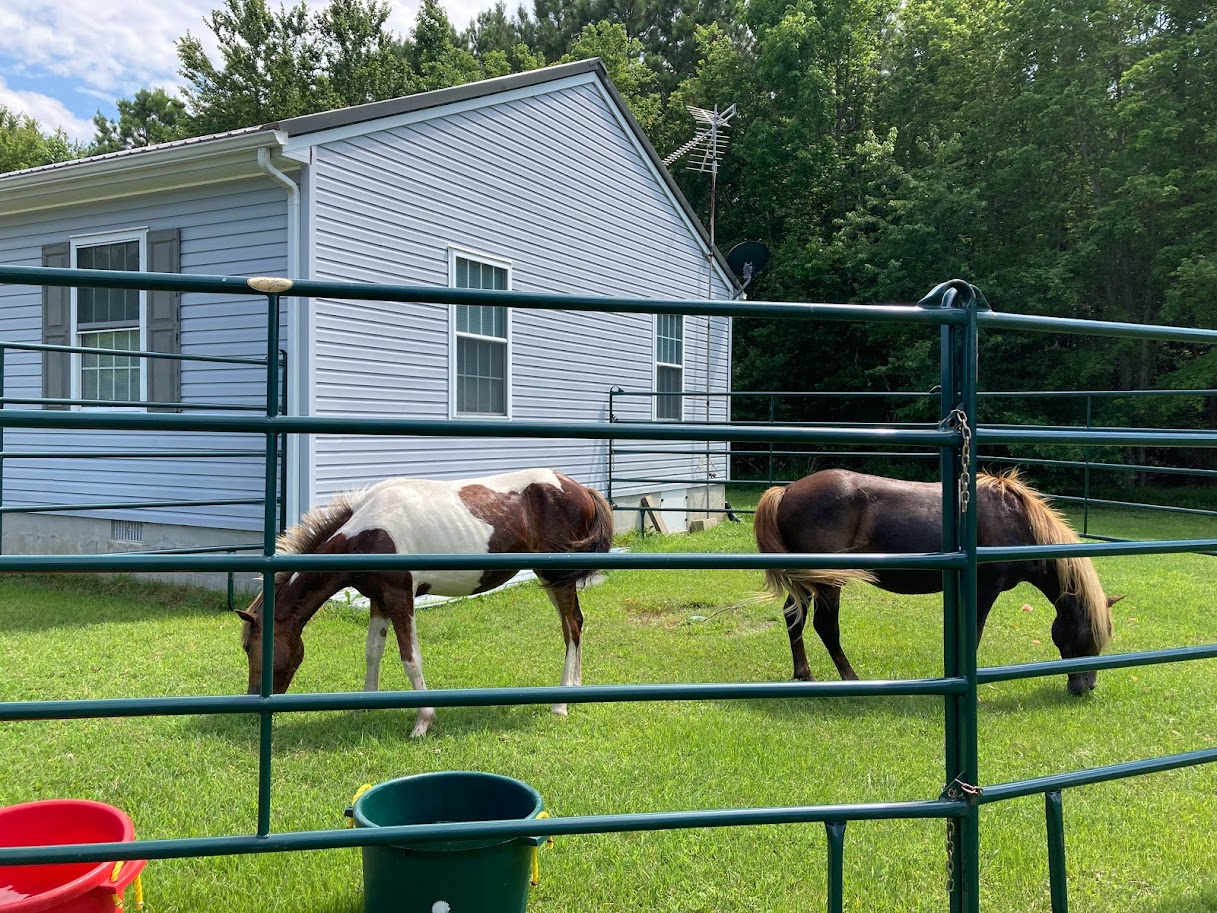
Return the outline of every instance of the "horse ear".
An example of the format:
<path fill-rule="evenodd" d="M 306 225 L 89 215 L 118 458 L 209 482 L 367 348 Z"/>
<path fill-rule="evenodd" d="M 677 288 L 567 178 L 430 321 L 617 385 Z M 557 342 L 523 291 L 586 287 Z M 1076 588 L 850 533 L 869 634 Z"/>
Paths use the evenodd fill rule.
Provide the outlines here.
<path fill-rule="evenodd" d="M 260 618 L 247 610 L 234 610 L 235 613 L 245 621 L 256 627 L 260 624 Z"/>
<path fill-rule="evenodd" d="M 1107 603 L 1109 608 L 1123 599 L 1124 599 L 1126 594 L 1121 595 L 1113 597 L 1107 597 Z"/>

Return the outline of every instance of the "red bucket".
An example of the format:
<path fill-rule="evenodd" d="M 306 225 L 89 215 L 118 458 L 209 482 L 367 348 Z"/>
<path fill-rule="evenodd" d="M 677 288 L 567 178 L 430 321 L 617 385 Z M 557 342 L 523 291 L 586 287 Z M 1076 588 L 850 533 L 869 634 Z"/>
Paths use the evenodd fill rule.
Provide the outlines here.
<path fill-rule="evenodd" d="M 131 860 L 118 865 L 114 862 L 93 862 L 0 866 L 0 913 L 37 913 L 45 910 L 60 913 L 121 913 L 123 892 L 138 876 L 146 860 Z M 132 820 L 120 809 L 99 802 L 69 799 L 38 801 L 0 808 L 0 846 L 8 847 L 132 841 L 135 835 Z"/>

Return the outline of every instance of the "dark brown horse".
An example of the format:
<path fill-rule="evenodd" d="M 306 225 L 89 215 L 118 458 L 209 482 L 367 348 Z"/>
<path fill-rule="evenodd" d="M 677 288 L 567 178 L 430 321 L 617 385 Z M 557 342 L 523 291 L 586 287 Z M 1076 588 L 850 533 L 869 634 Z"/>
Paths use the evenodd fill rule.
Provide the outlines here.
<path fill-rule="evenodd" d="M 391 479 L 364 490 L 340 496 L 327 506 L 313 511 L 279 538 L 279 552 L 330 554 L 466 554 L 609 551 L 613 530 L 612 508 L 599 493 L 549 469 L 536 469 L 460 481 Z M 406 674 L 415 690 L 425 689 L 414 611 L 416 595 L 464 596 L 492 589 L 508 581 L 517 570 L 278 573 L 276 579 L 273 686 L 275 693 L 285 693 L 304 657 L 302 630 L 319 608 L 340 590 L 352 586 L 370 600 L 370 614 L 366 653 L 365 691 L 377 691 L 388 622 L 392 623 Z M 566 649 L 561 685 L 581 685 L 581 645 L 583 622 L 576 585 L 595 572 L 591 570 L 540 570 L 536 572 L 560 616 Z M 262 668 L 262 595 L 239 614 L 244 620 L 243 645 L 248 657 L 248 693 L 258 693 Z M 424 736 L 434 717 L 434 708 L 419 708 L 412 736 Z M 566 704 L 558 704 L 553 712 L 565 715 Z"/>
<path fill-rule="evenodd" d="M 835 552 L 907 553 L 942 550 L 942 494 L 940 484 L 912 482 L 829 469 L 805 477 L 787 486 L 768 489 L 762 496 L 755 515 L 755 534 L 760 552 L 830 553 Z M 1123 597 L 1107 598 L 1089 558 L 1071 558 L 1042 561 L 1016 561 L 979 565 L 977 573 L 977 642 L 996 597 L 1024 580 L 1041 590 L 1057 609 L 1051 635 L 1063 658 L 1097 656 L 1109 641 L 1113 630 L 1110 606 Z M 776 597 L 783 597 L 796 680 L 812 680 L 802 639 L 807 607 L 813 606 L 813 625 L 844 680 L 858 678 L 840 646 L 838 614 L 841 586 L 852 581 L 867 581 L 893 593 L 914 594 L 941 592 L 943 585 L 940 571 L 886 570 L 873 573 L 853 570 L 780 570 L 766 572 L 767 587 Z M 978 474 L 978 546 L 1003 546 L 1076 543 L 1077 534 L 1045 500 L 1011 472 L 1000 476 Z M 1068 674 L 1068 691 L 1079 695 L 1096 687 L 1095 671 Z"/>

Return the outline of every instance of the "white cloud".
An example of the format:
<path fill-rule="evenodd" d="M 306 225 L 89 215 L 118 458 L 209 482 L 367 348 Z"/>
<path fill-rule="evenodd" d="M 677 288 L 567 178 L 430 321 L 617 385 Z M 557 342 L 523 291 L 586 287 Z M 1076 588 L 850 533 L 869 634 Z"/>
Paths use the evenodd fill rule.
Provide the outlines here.
<path fill-rule="evenodd" d="M 96 109 L 96 101 L 109 102 L 132 95 L 140 88 L 162 87 L 171 91 L 181 86 L 175 42 L 189 31 L 208 47 L 213 39 L 204 19 L 213 10 L 222 6 L 222 0 L 4 0 L 0 5 L 0 64 L 9 81 L 38 87 L 19 91 L 0 84 L 0 103 L 35 117 L 47 128 L 62 125 L 73 138 L 91 138 L 93 131 L 85 112 Z M 480 10 L 491 7 L 495 0 L 449 0 L 444 5 L 455 28 L 462 31 Z M 400 35 L 410 34 L 417 14 L 418 0 L 391 0 L 391 14 L 386 27 Z M 306 0 L 311 8 L 324 7 L 329 0 Z M 513 11 L 518 0 L 509 0 L 508 6 Z"/>
<path fill-rule="evenodd" d="M 42 129 L 47 133 L 61 127 L 72 140 L 87 142 L 93 138 L 94 128 L 90 119 L 77 117 L 58 99 L 35 92 L 15 90 L 9 87 L 0 78 L 0 105 L 14 111 L 23 113 L 37 120 Z"/>

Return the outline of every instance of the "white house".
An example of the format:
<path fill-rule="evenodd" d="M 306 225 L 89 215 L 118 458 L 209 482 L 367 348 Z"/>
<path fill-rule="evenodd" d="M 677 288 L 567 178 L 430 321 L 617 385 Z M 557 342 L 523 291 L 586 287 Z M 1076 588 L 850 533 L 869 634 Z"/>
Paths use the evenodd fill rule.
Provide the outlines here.
<path fill-rule="evenodd" d="M 657 298 L 730 298 L 735 286 L 721 258 L 599 63 L 595 59 L 236 131 L 0 175 L 0 264 L 300 278 Z M 289 413 L 302 415 L 607 420 L 608 389 L 728 391 L 731 327 L 727 319 L 285 298 L 281 321 Z M 259 541 L 263 463 L 260 438 L 132 432 L 41 431 L 3 427 L 3 505 L 7 510 L 98 503 L 98 510 L 6 513 L 3 545 L 8 554 L 212 546 Z M 37 398 L 88 400 L 72 408 L 148 408 L 147 403 L 261 407 L 265 369 L 253 365 L 4 350 L 4 343 L 52 343 L 112 349 L 258 358 L 266 352 L 263 299 L 215 294 L 60 289 L 0 284 L 0 331 L 5 409 L 40 408 Z M 607 474 L 606 442 L 317 435 L 292 442 L 287 459 L 287 517 L 342 490 L 396 475 L 461 477 L 533 465 L 550 465 L 603 490 Z M 641 398 L 617 402 L 618 419 L 705 420 L 705 398 Z M 630 474 L 683 479 L 706 478 L 706 460 L 685 444 L 678 455 L 636 457 Z M 705 488 L 656 484 L 613 487 L 620 505 L 656 491 L 671 505 L 705 506 Z M 710 417 L 726 418 L 725 397 L 711 401 Z M 122 452 L 104 459 L 72 458 L 74 452 Z M 169 503 L 140 509 L 108 506 L 130 502 Z M 180 455 L 221 451 L 219 459 Z M 245 502 L 198 507 L 192 501 Z M 710 469 L 725 480 L 724 459 Z"/>

